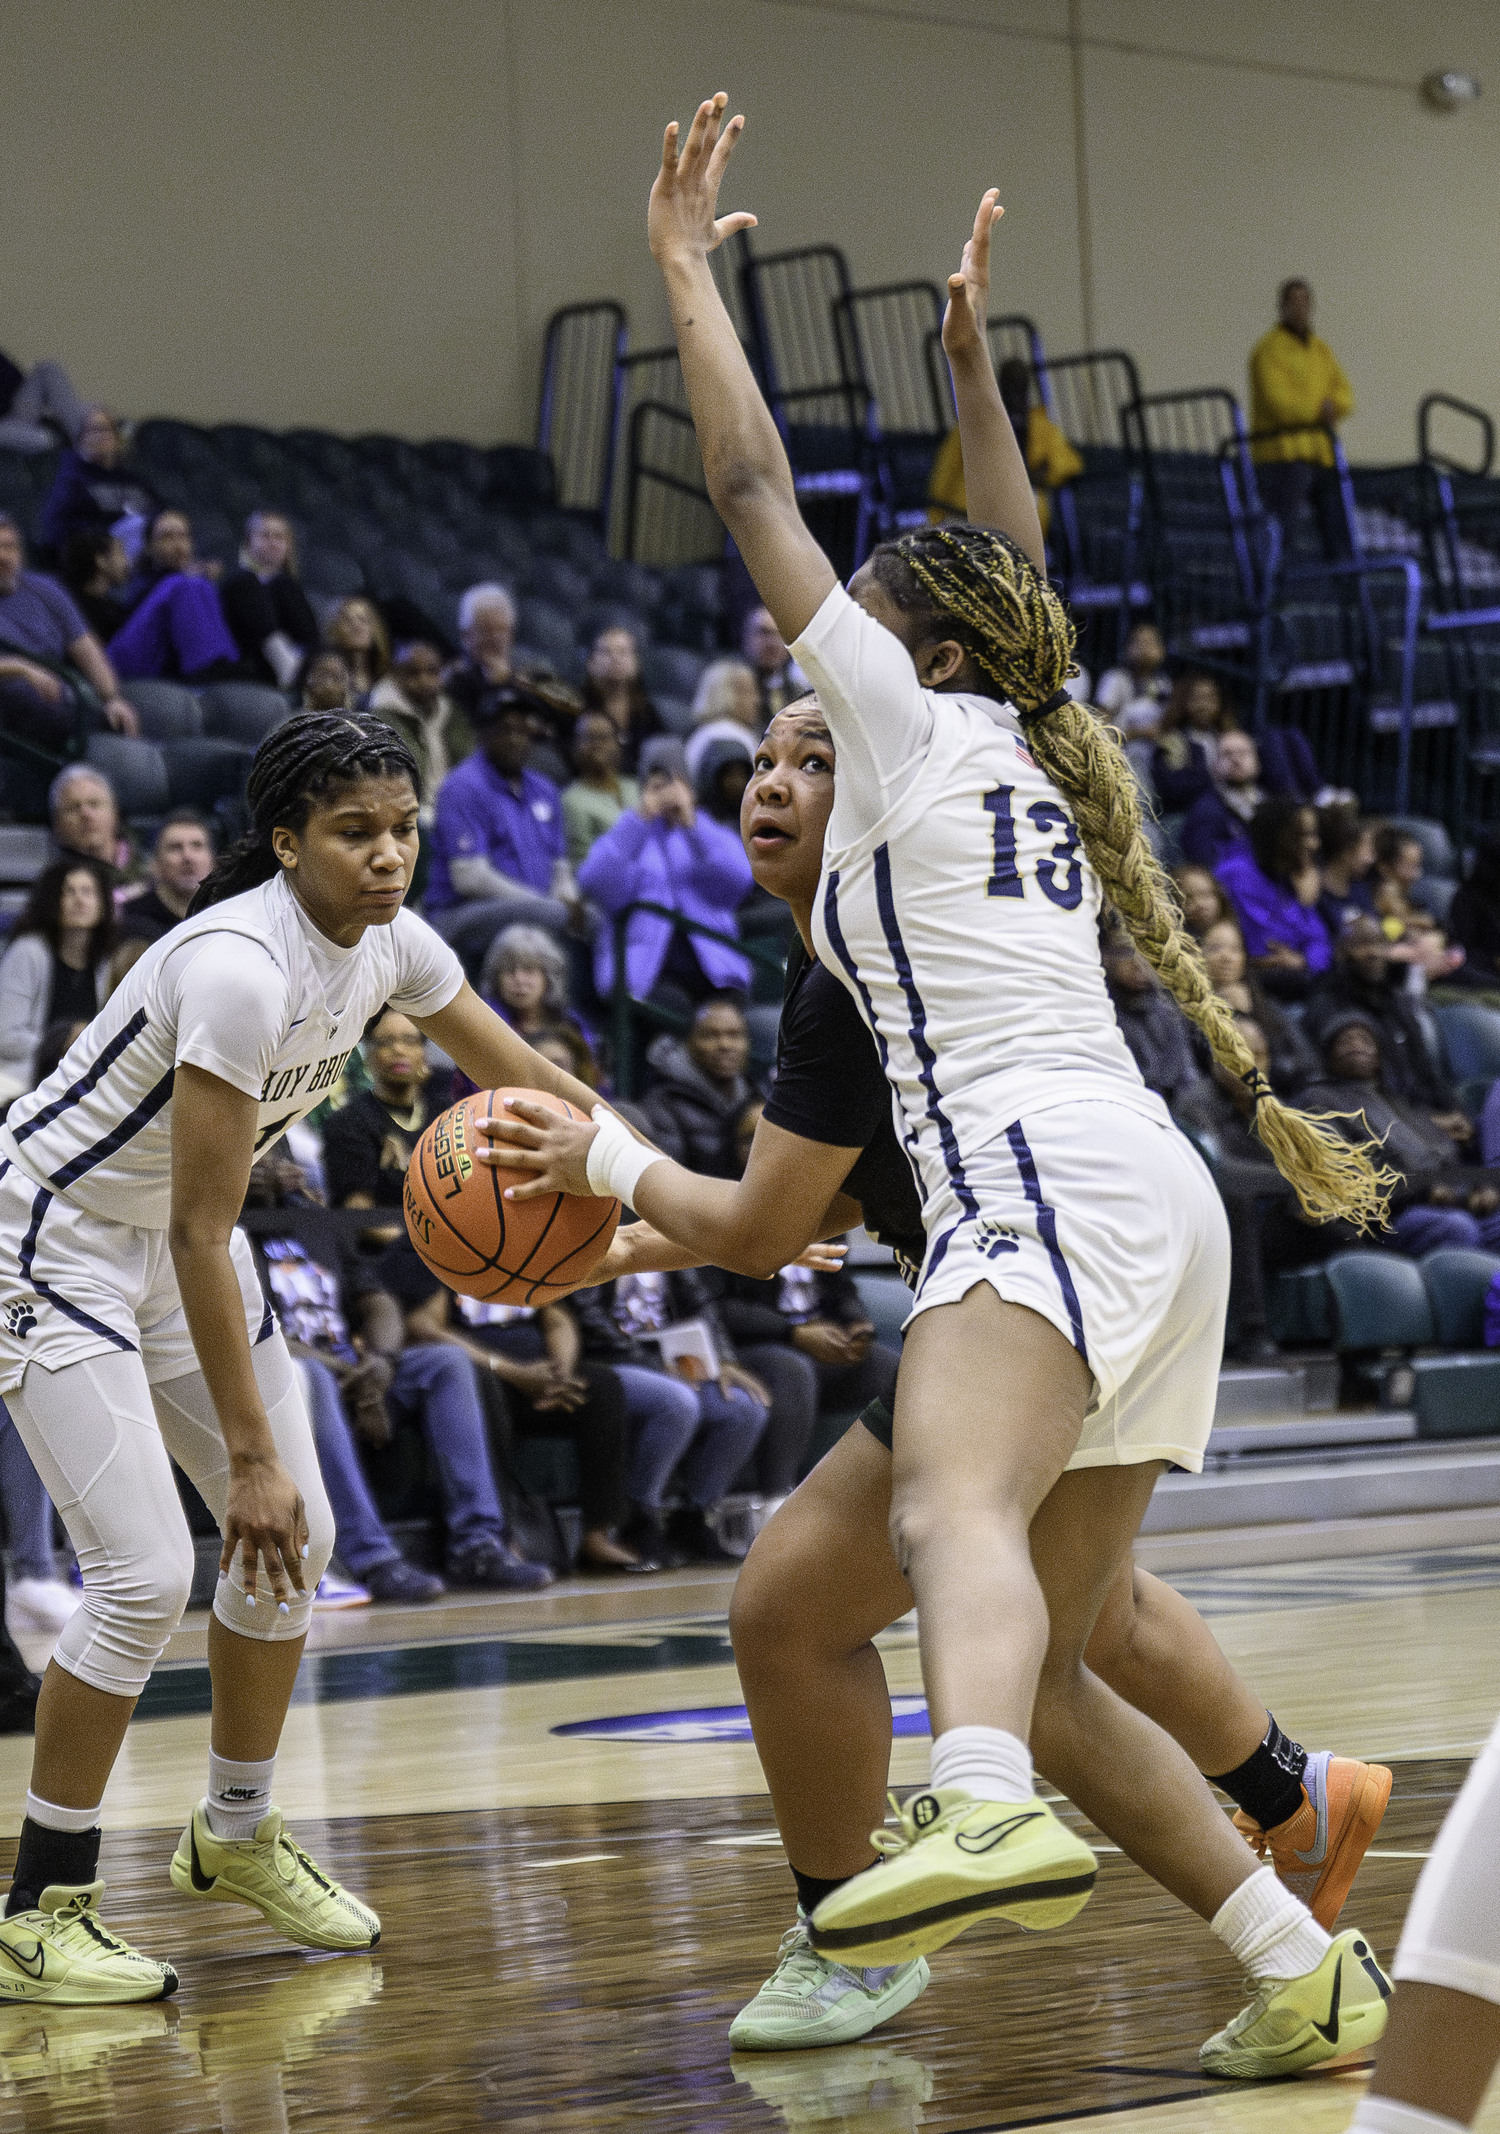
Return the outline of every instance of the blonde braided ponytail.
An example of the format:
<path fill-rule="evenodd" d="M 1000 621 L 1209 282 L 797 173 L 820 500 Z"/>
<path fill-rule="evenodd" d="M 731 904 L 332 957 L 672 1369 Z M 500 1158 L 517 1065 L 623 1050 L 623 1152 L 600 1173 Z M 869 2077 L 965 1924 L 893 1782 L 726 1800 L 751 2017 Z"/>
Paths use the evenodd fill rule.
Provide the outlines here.
<path fill-rule="evenodd" d="M 926 528 L 876 550 L 873 562 L 878 580 L 901 608 L 918 616 L 928 637 L 957 640 L 1020 714 L 1030 752 L 1073 807 L 1084 851 L 1108 900 L 1118 909 L 1139 950 L 1207 1041 L 1216 1061 L 1245 1086 L 1253 1098 L 1255 1130 L 1312 1221 L 1344 1219 L 1361 1228 L 1385 1224 L 1393 1175 L 1371 1163 L 1371 1143 L 1351 1144 L 1330 1121 L 1282 1104 L 1261 1075 L 1228 1005 L 1214 992 L 1196 944 L 1184 929 L 1172 886 L 1143 833 L 1139 788 L 1118 737 L 1090 708 L 1067 697 L 1062 684 L 1076 669 L 1073 628 L 1061 600 L 1020 548 L 995 530 L 960 524 Z"/>

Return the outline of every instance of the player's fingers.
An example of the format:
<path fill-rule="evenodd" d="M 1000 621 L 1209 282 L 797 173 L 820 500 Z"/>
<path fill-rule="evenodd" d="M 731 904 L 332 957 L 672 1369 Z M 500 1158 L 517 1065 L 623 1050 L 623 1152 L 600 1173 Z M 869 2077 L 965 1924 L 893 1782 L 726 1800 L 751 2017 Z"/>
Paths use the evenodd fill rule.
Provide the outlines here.
<path fill-rule="evenodd" d="M 545 1168 L 552 1162 L 551 1155 L 542 1148 L 505 1144 L 476 1150 L 476 1159 L 479 1164 L 494 1168 Z"/>
<path fill-rule="evenodd" d="M 707 100 L 699 105 L 689 128 L 687 137 L 679 152 L 679 173 L 685 176 L 695 173 L 701 161 L 712 102 Z"/>
<path fill-rule="evenodd" d="M 664 132 L 661 173 L 669 179 L 675 177 L 677 171 L 679 158 L 679 126 L 677 121 L 673 120 L 666 125 Z"/>
<path fill-rule="evenodd" d="M 247 1534 L 240 1543 L 243 1581 L 247 1603 L 253 1607 L 258 1603 L 258 1554 L 254 1542 Z"/>
<path fill-rule="evenodd" d="M 715 227 L 716 242 L 722 242 L 730 236 L 741 231 L 758 227 L 758 219 L 753 213 L 737 212 L 716 220 Z"/>
<path fill-rule="evenodd" d="M 544 1129 L 525 1120 L 505 1118 L 502 1114 L 475 1122 L 479 1132 L 494 1141 L 500 1141 L 507 1147 L 539 1147 L 542 1142 Z"/>
<path fill-rule="evenodd" d="M 721 179 L 745 125 L 744 115 L 735 115 L 720 132 L 709 157 L 708 170 L 710 179 L 716 186 Z"/>
<path fill-rule="evenodd" d="M 506 1187 L 502 1196 L 505 1200 L 521 1202 L 566 1190 L 553 1182 L 548 1174 L 544 1174 L 519 1186 Z"/>

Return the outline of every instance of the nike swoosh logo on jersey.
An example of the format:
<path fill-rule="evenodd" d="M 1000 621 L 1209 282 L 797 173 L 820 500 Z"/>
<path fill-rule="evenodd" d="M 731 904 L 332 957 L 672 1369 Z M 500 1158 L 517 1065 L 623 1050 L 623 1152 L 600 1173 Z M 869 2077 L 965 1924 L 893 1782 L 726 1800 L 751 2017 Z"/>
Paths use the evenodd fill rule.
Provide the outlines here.
<path fill-rule="evenodd" d="M 977 1832 L 959 1831 L 955 1836 L 955 1844 L 961 1851 L 973 1855 L 981 1854 L 993 1849 L 1019 1828 L 1041 1818 L 1038 1810 L 1013 1816 L 1001 1823 Z"/>
<path fill-rule="evenodd" d="M 33 1979 L 39 1980 L 44 1976 L 45 1962 L 45 1948 L 38 1938 L 30 1957 L 24 1955 L 19 1948 L 9 1941 L 0 1941 L 0 1950 Z"/>
<path fill-rule="evenodd" d="M 1339 2028 L 1338 2020 L 1341 2001 L 1342 1956 L 1336 1968 L 1327 2021 L 1323 2022 L 1314 2021 L 1313 2027 L 1331 2044 L 1337 2043 Z"/>

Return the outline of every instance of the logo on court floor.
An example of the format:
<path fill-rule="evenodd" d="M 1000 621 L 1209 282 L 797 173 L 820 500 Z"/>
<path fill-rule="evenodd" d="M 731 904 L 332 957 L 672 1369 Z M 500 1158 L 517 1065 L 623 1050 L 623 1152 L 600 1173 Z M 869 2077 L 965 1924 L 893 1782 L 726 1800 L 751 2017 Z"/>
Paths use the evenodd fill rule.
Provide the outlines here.
<path fill-rule="evenodd" d="M 648 1742 L 747 1742 L 753 1739 L 744 1705 L 734 1705 L 641 1713 L 566 1723 L 549 1730 L 557 1736 Z M 892 1698 L 893 1737 L 925 1737 L 929 1731 L 925 1699 L 913 1696 Z"/>
<path fill-rule="evenodd" d="M 6 1330 L 13 1337 L 22 1339 L 38 1324 L 31 1300 L 21 1300 L 6 1307 L 3 1317 Z"/>

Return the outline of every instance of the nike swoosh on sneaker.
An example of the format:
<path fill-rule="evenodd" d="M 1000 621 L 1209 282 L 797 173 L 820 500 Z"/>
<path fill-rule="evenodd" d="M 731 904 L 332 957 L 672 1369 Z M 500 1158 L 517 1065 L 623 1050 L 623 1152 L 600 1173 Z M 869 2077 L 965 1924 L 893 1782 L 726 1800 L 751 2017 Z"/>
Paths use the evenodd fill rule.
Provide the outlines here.
<path fill-rule="evenodd" d="M 989 1851 L 1001 1843 L 1016 1830 L 1033 1821 L 1042 1819 L 1038 1810 L 1013 1816 L 1001 1823 L 975 1833 L 964 1831 L 956 1833 L 954 1841 L 957 1848 L 967 1854 L 976 1855 Z"/>
<path fill-rule="evenodd" d="M 1327 1768 L 1325 1763 L 1321 1775 L 1321 1783 L 1316 1788 L 1316 1822 L 1313 1844 L 1305 1851 L 1294 1849 L 1296 1858 L 1308 1868 L 1321 1868 L 1326 1862 L 1328 1839 L 1328 1801 Z"/>
<path fill-rule="evenodd" d="M 1313 2027 L 1331 2044 L 1337 2043 L 1339 2031 L 1338 2019 L 1341 2001 L 1342 1956 L 1337 1964 L 1330 2000 L 1327 2022 L 1314 2021 Z"/>
<path fill-rule="evenodd" d="M 30 1957 L 24 1956 L 21 1951 L 9 1942 L 0 1943 L 0 1950 L 14 1961 L 16 1965 L 34 1979 L 40 1980 L 44 1976 L 45 1960 L 45 1950 L 39 1938 Z"/>
<path fill-rule="evenodd" d="M 197 1846 L 195 1829 L 190 1826 L 190 1876 L 193 1887 L 203 1893 L 213 1890 L 217 1877 L 204 1875 Z"/>

